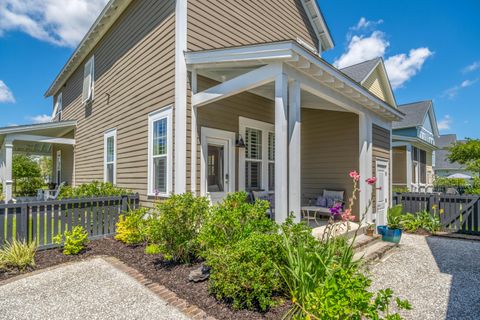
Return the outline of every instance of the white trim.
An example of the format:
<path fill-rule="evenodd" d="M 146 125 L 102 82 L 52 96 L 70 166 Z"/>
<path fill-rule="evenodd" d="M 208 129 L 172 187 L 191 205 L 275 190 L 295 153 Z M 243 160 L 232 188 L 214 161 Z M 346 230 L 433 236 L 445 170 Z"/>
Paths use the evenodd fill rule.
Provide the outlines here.
<path fill-rule="evenodd" d="M 185 53 L 187 50 L 187 0 L 176 0 L 175 27 L 175 163 L 174 161 L 175 169 L 174 186 L 176 194 L 181 194 L 186 192 L 187 147 L 187 72 L 187 68 L 185 58 Z"/>
<path fill-rule="evenodd" d="M 295 217 L 295 222 L 299 223 L 301 220 L 301 89 L 299 80 L 294 80 L 289 85 L 289 115 L 288 122 L 289 126 L 288 159 L 289 182 L 288 193 L 289 197 L 288 206 L 289 204 L 288 212 L 291 213 L 293 212 Z"/>
<path fill-rule="evenodd" d="M 172 189 L 172 180 L 173 144 L 172 146 L 173 139 L 172 134 L 173 136 L 173 123 L 172 119 L 173 107 L 170 105 L 148 115 L 148 121 L 148 188 L 147 192 L 148 196 L 158 196 L 167 197 L 171 195 Z M 155 194 L 153 187 L 153 155 L 152 151 L 153 145 L 153 123 L 163 119 L 167 119 L 167 171 L 166 192 Z"/>
<path fill-rule="evenodd" d="M 259 68 L 226 81 L 215 86 L 193 95 L 192 98 L 192 105 L 198 107 L 232 96 L 239 93 L 253 89 L 273 81 L 278 73 L 281 71 L 281 64 L 269 64 L 269 65 Z"/>
<path fill-rule="evenodd" d="M 59 120 L 60 122 L 61 120 L 61 116 L 63 109 L 63 93 L 61 92 L 59 92 L 56 98 L 55 102 L 54 107 L 51 118 L 54 119 L 52 118 L 56 117 L 58 113 L 60 115 Z M 61 103 L 58 102 L 60 101 Z"/>
<path fill-rule="evenodd" d="M 113 164 L 113 184 L 116 184 L 117 172 L 117 130 L 115 129 L 110 129 L 104 133 L 104 182 L 108 182 L 107 169 L 108 164 Z M 114 140 L 113 161 L 109 162 L 107 161 L 108 159 L 108 138 L 111 138 L 109 137 L 113 137 Z"/>
<path fill-rule="evenodd" d="M 360 215 L 364 214 L 372 194 L 372 187 L 367 184 L 365 180 L 370 177 L 372 177 L 373 145 L 373 124 L 371 118 L 366 114 L 359 114 L 359 173 L 362 177 L 359 182 L 359 188 L 364 191 L 359 194 L 359 203 Z M 371 220 L 371 214 L 374 209 L 370 207 L 366 215 L 367 220 Z"/>
<path fill-rule="evenodd" d="M 64 138 L 60 138 L 44 136 L 37 135 L 21 134 L 7 134 L 6 139 L 13 142 L 14 141 L 29 141 L 42 143 L 59 144 L 71 145 L 75 145 L 75 139 Z"/>
<path fill-rule="evenodd" d="M 85 63 L 84 66 L 84 71 L 82 79 L 82 104 L 84 104 L 90 101 L 94 101 L 95 72 L 95 59 L 93 54 Z M 85 83 L 85 69 L 87 65 L 87 64 L 91 63 L 89 72 L 90 80 L 87 96 L 85 98 L 83 95 Z"/>
<path fill-rule="evenodd" d="M 321 44 L 324 44 L 326 50 L 332 49 L 334 46 L 333 40 L 328 29 L 328 27 L 316 0 L 302 0 L 303 5 L 306 10 L 308 17 L 314 28 Z M 321 53 L 323 51 L 322 48 L 319 48 Z"/>
<path fill-rule="evenodd" d="M 206 157 L 208 154 L 208 139 L 219 139 L 228 141 L 229 153 L 229 171 L 230 175 L 229 180 L 228 189 L 226 192 L 235 192 L 236 181 L 235 162 L 236 164 L 235 151 L 235 142 L 236 134 L 233 132 L 205 127 L 201 127 L 201 167 L 200 192 L 201 196 L 206 196 L 208 192 L 207 191 L 207 175 L 206 177 L 207 163 Z"/>
<path fill-rule="evenodd" d="M 192 105 L 191 108 L 191 171 L 191 192 L 196 195 L 197 189 L 197 146 L 198 138 L 197 115 L 197 108 Z M 192 96 L 197 93 L 198 79 L 196 70 L 192 70 L 191 77 L 191 86 Z"/>
<path fill-rule="evenodd" d="M 377 187 L 376 191 L 376 195 L 375 199 L 377 199 L 375 211 L 376 213 L 376 221 L 377 225 L 384 225 L 387 223 L 387 219 L 388 209 L 390 205 L 391 190 L 390 187 L 390 176 L 386 176 L 388 177 L 387 182 L 384 188 L 388 190 L 383 190 L 386 197 L 386 201 L 383 215 L 385 215 L 380 220 L 378 209 L 377 211 L 378 206 L 379 192 L 380 191 Z M 378 167 L 380 166 L 384 166 L 385 168 L 385 174 L 390 175 L 390 161 L 387 160 L 382 158 L 376 158 L 376 164 L 375 168 L 376 173 L 376 177 L 378 177 Z"/>
<path fill-rule="evenodd" d="M 239 116 L 239 132 L 245 140 L 246 136 L 246 128 L 250 128 L 262 131 L 262 182 L 261 180 L 263 190 L 269 190 L 269 185 L 268 166 L 269 162 L 268 157 L 268 132 L 275 133 L 275 128 L 274 124 L 269 123 L 256 120 Z M 239 180 L 239 190 L 243 191 L 246 190 L 245 182 L 246 158 L 245 153 L 245 149 L 243 148 L 239 150 L 239 168 L 238 172 Z"/>
<path fill-rule="evenodd" d="M 57 185 L 61 184 L 62 176 L 62 154 L 61 150 L 57 150 L 56 154 L 55 173 L 55 180 L 57 184 Z M 59 173 L 60 171 L 60 175 Z"/>
<path fill-rule="evenodd" d="M 281 73 L 275 80 L 275 219 L 277 223 L 283 223 L 288 217 L 288 75 Z"/>

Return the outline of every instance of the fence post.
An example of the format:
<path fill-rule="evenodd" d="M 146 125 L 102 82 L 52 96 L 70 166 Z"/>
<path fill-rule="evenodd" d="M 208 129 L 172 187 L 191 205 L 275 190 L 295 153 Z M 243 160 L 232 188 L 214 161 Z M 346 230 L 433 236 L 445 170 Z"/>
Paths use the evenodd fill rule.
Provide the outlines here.
<path fill-rule="evenodd" d="M 124 214 L 127 212 L 128 212 L 129 206 L 129 196 L 127 195 L 123 196 L 122 195 L 121 204 L 121 213 Z"/>
<path fill-rule="evenodd" d="M 17 222 L 16 231 L 16 239 L 22 241 L 27 242 L 28 240 L 28 204 L 23 202 L 20 206 L 20 212 L 19 221 Z"/>

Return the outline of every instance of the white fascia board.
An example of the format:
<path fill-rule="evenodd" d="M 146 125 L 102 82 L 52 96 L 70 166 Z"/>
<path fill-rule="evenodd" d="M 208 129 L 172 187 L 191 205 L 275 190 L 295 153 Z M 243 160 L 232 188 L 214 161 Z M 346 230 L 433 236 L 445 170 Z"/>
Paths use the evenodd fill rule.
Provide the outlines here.
<path fill-rule="evenodd" d="M 439 148 L 424 141 L 423 139 L 411 137 L 396 135 L 392 135 L 392 140 L 399 141 L 405 141 L 411 143 L 411 144 L 415 144 L 421 147 L 431 151 L 438 150 Z"/>
<path fill-rule="evenodd" d="M 229 97 L 241 92 L 247 91 L 273 81 L 275 78 L 282 70 L 281 64 L 275 63 L 254 70 L 231 79 L 206 90 L 193 95 L 192 98 L 192 106 L 198 107 Z"/>
<path fill-rule="evenodd" d="M 18 141 L 25 141 L 34 142 L 45 143 L 56 144 L 75 145 L 75 139 L 61 138 L 52 137 L 35 135 L 21 134 L 15 134 L 11 135 L 8 135 L 5 140 L 5 141 L 9 142 Z"/>
<path fill-rule="evenodd" d="M 40 130 L 56 128 L 65 128 L 72 127 L 72 130 L 75 126 L 76 128 L 77 122 L 75 121 L 63 121 L 59 122 L 52 122 L 41 124 L 26 125 L 18 126 L 3 128 L 0 129 L 0 135 L 6 134 L 26 132 L 34 130 Z"/>

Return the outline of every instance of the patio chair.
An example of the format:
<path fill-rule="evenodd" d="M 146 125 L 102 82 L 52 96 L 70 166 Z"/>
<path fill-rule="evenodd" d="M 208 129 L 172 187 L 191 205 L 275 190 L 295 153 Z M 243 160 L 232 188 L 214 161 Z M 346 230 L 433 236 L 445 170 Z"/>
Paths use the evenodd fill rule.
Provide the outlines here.
<path fill-rule="evenodd" d="M 58 197 L 62 189 L 65 185 L 67 183 L 63 182 L 54 190 L 46 190 L 45 194 L 46 194 L 45 198 L 46 202 L 48 200 L 57 200 Z"/>
<path fill-rule="evenodd" d="M 263 200 L 268 201 L 270 205 L 268 210 L 267 213 L 272 220 L 274 217 L 274 194 L 270 192 L 266 191 L 251 191 L 251 198 L 254 202 L 257 200 Z"/>
<path fill-rule="evenodd" d="M 343 206 L 345 203 L 344 199 L 345 191 L 341 191 L 324 189 L 322 195 L 304 195 L 304 204 L 301 208 L 302 216 L 308 220 L 317 218 L 317 215 L 328 217 L 332 216 L 331 215 L 330 209 L 336 204 L 340 202 Z"/>

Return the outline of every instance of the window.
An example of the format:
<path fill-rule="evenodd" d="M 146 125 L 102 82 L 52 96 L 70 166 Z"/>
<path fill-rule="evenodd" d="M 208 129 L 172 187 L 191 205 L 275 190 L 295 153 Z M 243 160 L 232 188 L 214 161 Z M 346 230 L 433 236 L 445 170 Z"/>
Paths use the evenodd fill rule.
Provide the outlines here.
<path fill-rule="evenodd" d="M 240 164 L 244 171 L 241 175 L 244 180 L 240 180 L 239 186 L 247 191 L 254 190 L 261 190 L 274 191 L 275 173 L 275 142 L 274 125 L 267 123 L 240 117 L 240 132 L 245 138 L 245 149 L 244 156 L 240 155 Z"/>
<path fill-rule="evenodd" d="M 104 136 L 104 181 L 109 183 L 116 184 L 116 152 L 117 154 L 116 145 L 116 130 L 111 130 L 106 132 Z"/>
<path fill-rule="evenodd" d="M 56 182 L 57 186 L 61 184 L 62 182 L 61 171 L 62 163 L 61 150 L 58 150 L 56 156 L 56 164 L 55 169 L 56 167 Z"/>
<path fill-rule="evenodd" d="M 92 100 L 93 100 L 94 92 L 94 58 L 93 56 L 85 63 L 83 81 L 82 102 L 86 102 Z"/>
<path fill-rule="evenodd" d="M 60 121 L 62 120 L 62 115 L 63 101 L 63 97 L 62 92 L 60 92 L 57 97 L 55 107 L 55 115 L 53 116 L 57 117 L 57 120 Z"/>
<path fill-rule="evenodd" d="M 172 164 L 172 108 L 168 107 L 149 116 L 149 124 L 148 177 L 148 192 L 151 196 L 155 195 L 168 196 L 171 191 L 172 178 L 171 174 Z"/>

